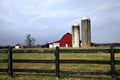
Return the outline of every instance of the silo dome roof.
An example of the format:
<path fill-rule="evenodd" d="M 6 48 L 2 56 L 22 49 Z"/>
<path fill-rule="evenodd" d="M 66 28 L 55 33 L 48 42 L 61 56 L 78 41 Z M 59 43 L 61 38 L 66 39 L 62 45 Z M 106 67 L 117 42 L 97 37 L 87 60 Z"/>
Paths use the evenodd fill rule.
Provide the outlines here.
<path fill-rule="evenodd" d="M 79 26 L 79 25 L 76 21 L 75 23 L 74 21 L 73 26 Z"/>
<path fill-rule="evenodd" d="M 90 20 L 90 18 L 86 16 L 81 19 L 83 20 L 87 20 L 85 19 Z"/>

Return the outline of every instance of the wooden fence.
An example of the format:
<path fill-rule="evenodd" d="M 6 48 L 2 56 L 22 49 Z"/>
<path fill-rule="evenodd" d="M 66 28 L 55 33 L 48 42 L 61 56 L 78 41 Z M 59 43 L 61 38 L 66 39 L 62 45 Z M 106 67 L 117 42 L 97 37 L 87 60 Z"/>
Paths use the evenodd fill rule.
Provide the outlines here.
<path fill-rule="evenodd" d="M 9 76 L 12 77 L 13 77 L 13 72 L 28 72 L 45 73 L 55 73 L 57 78 L 60 78 L 60 74 L 71 74 L 88 75 L 110 75 L 112 78 L 112 80 L 115 80 L 115 76 L 120 76 L 120 72 L 116 72 L 115 67 L 115 65 L 120 65 L 120 60 L 115 60 L 115 53 L 120 53 L 120 49 L 114 49 L 113 45 L 111 45 L 110 49 L 59 49 L 59 47 L 55 47 L 57 48 L 54 50 L 12 50 L 12 49 L 10 46 L 8 50 L 0 50 L 0 53 L 8 53 L 8 58 L 6 59 L 0 59 L 0 63 L 8 63 L 8 68 L 0 68 L 0 72 L 8 72 Z M 110 65 L 110 71 L 106 72 L 98 72 L 92 71 L 94 72 L 86 71 L 88 72 L 78 71 L 61 71 L 60 68 L 60 64 L 66 64 L 64 63 L 75 64 L 105 64 Z M 76 54 L 81 53 L 87 54 L 85 53 L 110 53 L 110 60 L 60 60 L 59 55 L 59 53 L 72 53 Z M 50 54 L 54 53 L 55 57 L 55 60 L 37 60 L 21 59 L 13 59 L 12 56 L 13 53 L 50 53 Z M 47 63 L 45 64 L 50 63 L 55 64 L 55 70 L 46 70 L 30 69 L 19 69 L 13 68 L 13 63 Z"/>

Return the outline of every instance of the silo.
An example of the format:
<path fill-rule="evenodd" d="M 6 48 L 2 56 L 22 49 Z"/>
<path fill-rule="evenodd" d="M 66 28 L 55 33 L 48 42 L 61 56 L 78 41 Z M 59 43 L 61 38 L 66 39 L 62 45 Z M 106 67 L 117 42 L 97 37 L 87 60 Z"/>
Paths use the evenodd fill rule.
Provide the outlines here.
<path fill-rule="evenodd" d="M 80 27 L 78 23 L 74 23 L 72 26 L 72 47 L 75 48 L 79 48 L 80 46 Z"/>
<path fill-rule="evenodd" d="M 88 17 L 83 17 L 81 21 L 81 25 L 82 33 L 82 47 L 90 47 L 91 45 L 91 27 L 90 18 Z"/>

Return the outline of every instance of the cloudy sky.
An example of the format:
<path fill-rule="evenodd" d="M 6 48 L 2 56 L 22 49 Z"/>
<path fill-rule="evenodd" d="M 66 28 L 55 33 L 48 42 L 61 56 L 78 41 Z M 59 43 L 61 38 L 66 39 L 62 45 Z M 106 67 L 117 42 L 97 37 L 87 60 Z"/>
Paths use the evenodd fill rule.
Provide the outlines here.
<path fill-rule="evenodd" d="M 91 28 L 92 32 L 91 34 L 92 38 L 92 42 L 99 43 L 105 43 L 120 42 L 120 20 L 120 0 L 0 0 L 0 45 L 15 45 L 16 43 L 20 43 L 24 44 L 25 40 L 27 34 L 31 34 L 36 40 L 36 44 L 43 44 L 46 42 L 52 42 L 60 39 L 65 33 L 70 32 L 71 34 L 71 27 L 74 22 L 76 22 L 80 24 L 81 26 L 81 20 L 84 16 L 88 16 L 91 20 Z"/>

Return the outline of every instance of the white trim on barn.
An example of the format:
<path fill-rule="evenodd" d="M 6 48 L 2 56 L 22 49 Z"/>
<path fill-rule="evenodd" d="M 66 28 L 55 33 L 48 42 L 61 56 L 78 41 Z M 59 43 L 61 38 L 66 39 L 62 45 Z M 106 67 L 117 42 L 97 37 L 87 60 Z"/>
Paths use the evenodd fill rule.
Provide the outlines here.
<path fill-rule="evenodd" d="M 49 48 L 53 48 L 53 44 L 49 44 Z"/>
<path fill-rule="evenodd" d="M 52 43 L 54 44 L 49 44 L 49 48 L 54 48 L 58 46 L 59 47 L 60 47 L 60 43 Z"/>
<path fill-rule="evenodd" d="M 15 49 L 19 49 L 20 47 L 19 46 L 15 46 Z"/>

